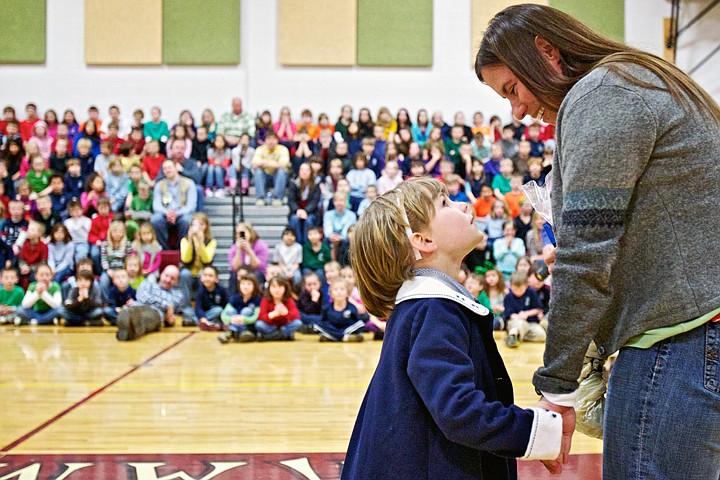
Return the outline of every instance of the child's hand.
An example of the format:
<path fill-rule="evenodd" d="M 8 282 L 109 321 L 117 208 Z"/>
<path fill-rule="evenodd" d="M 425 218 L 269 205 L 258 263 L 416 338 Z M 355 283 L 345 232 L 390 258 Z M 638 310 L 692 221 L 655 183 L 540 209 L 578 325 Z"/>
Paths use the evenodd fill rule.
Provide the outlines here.
<path fill-rule="evenodd" d="M 130 299 L 129 298 L 125 304 L 125 306 L 129 306 L 127 307 L 134 305 L 135 301 L 131 298 Z"/>
<path fill-rule="evenodd" d="M 36 292 L 39 294 L 41 294 L 47 291 L 47 285 L 43 282 L 38 282 L 36 286 Z"/>
<path fill-rule="evenodd" d="M 30 269 L 29 266 L 25 265 L 22 265 L 20 268 L 20 273 L 23 275 L 27 275 L 30 273 Z"/>
<path fill-rule="evenodd" d="M 243 325 L 244 323 L 244 316 L 240 315 L 236 315 L 231 317 L 231 323 L 235 325 Z"/>
<path fill-rule="evenodd" d="M 318 302 L 320 298 L 320 291 L 316 290 L 312 290 L 310 293 L 312 301 L 314 302 Z"/>
<path fill-rule="evenodd" d="M 275 310 L 280 316 L 284 316 L 288 314 L 288 310 L 286 306 L 284 304 L 280 304 L 276 306 Z"/>
<path fill-rule="evenodd" d="M 95 243 L 96 246 L 100 247 L 102 245 L 102 241 L 101 240 L 97 240 Z"/>

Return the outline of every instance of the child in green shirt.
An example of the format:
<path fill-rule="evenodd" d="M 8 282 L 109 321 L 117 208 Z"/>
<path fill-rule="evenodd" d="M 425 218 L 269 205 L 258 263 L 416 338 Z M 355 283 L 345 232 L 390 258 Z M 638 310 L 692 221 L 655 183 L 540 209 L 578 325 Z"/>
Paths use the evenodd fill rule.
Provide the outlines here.
<path fill-rule="evenodd" d="M 10 323 L 13 319 L 17 307 L 20 307 L 24 296 L 24 291 L 17 285 L 18 281 L 17 271 L 15 269 L 7 268 L 3 270 L 1 275 L 2 289 L 0 289 L 0 324 Z"/>
<path fill-rule="evenodd" d="M 308 241 L 303 245 L 302 266 L 303 274 L 311 272 L 317 273 L 323 283 L 325 282 L 324 265 L 331 260 L 331 254 L 329 246 L 323 240 L 323 234 L 320 226 L 314 226 L 309 228 L 307 233 L 308 237 Z"/>
<path fill-rule="evenodd" d="M 47 169 L 47 164 L 44 158 L 38 155 L 31 159 L 31 170 L 27 172 L 25 179 L 27 180 L 30 185 L 32 192 L 38 194 L 48 189 L 51 176 L 53 172 Z"/>
<path fill-rule="evenodd" d="M 52 271 L 47 264 L 43 263 L 37 269 L 36 276 L 37 281 L 30 284 L 22 302 L 21 307 L 17 308 L 16 313 L 21 321 L 30 321 L 31 324 L 51 324 L 57 318 L 62 301 L 61 288 L 57 282 L 52 281 Z"/>

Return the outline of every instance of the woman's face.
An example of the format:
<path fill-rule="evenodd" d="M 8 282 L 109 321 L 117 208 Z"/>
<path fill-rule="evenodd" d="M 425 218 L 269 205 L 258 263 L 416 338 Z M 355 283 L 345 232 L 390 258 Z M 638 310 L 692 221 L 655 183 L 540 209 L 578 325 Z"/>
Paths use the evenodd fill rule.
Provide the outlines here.
<path fill-rule="evenodd" d="M 299 168 L 298 175 L 301 180 L 308 180 L 310 176 L 311 172 L 310 164 L 306 163 L 302 163 Z"/>
<path fill-rule="evenodd" d="M 369 121 L 370 117 L 369 115 L 369 111 L 365 109 L 364 109 L 360 111 L 359 116 L 359 121 L 364 123 Z"/>
<path fill-rule="evenodd" d="M 481 70 L 482 76 L 485 82 L 502 97 L 508 99 L 511 104 L 513 116 L 517 119 L 522 119 L 527 115 L 550 124 L 555 124 L 557 119 L 557 111 L 543 108 L 537 99 L 514 74 L 508 67 L 502 64 L 484 66 Z"/>
<path fill-rule="evenodd" d="M 426 124 L 428 121 L 427 112 L 423 110 L 422 109 L 419 113 L 418 111 L 418 123 Z"/>

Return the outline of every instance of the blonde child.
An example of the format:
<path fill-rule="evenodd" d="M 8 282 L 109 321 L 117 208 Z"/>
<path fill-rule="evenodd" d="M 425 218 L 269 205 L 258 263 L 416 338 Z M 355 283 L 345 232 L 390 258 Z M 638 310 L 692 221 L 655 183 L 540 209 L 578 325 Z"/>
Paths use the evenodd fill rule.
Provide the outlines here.
<path fill-rule="evenodd" d="M 493 245 L 494 241 L 503 237 L 503 224 L 510 219 L 509 210 L 506 203 L 500 200 L 496 200 L 493 204 L 491 213 L 483 219 L 485 224 L 486 232 L 488 235 L 488 245 Z"/>
<path fill-rule="evenodd" d="M 363 336 L 358 332 L 364 328 L 364 323 L 359 317 L 358 312 L 354 304 L 349 301 L 349 297 L 351 288 L 347 281 L 343 278 L 336 278 L 330 286 L 333 302 L 324 305 L 321 316 L 318 322 L 313 327 L 320 335 L 319 341 L 348 342 L 363 342 Z"/>
<path fill-rule="evenodd" d="M 150 222 L 144 222 L 140 227 L 138 237 L 133 243 L 133 249 L 142 261 L 141 274 L 144 278 L 150 278 L 157 280 L 159 273 L 159 268 L 161 259 L 159 254 L 162 249 L 156 238 L 155 230 Z"/>
<path fill-rule="evenodd" d="M 197 289 L 200 273 L 204 267 L 211 265 L 214 259 L 217 246 L 217 241 L 213 236 L 211 231 L 209 219 L 205 213 L 199 212 L 193 214 L 187 236 L 180 241 L 180 255 L 183 266 L 180 273 L 180 281 L 178 285 L 183 291 L 188 303 L 192 297 L 191 293 Z"/>
<path fill-rule="evenodd" d="M 353 269 L 349 266 L 343 266 L 340 271 L 340 277 L 345 280 L 349 289 L 348 296 L 348 301 L 355 306 L 359 314 L 364 314 L 367 312 L 362 301 L 359 290 L 356 285 L 355 275 Z"/>
<path fill-rule="evenodd" d="M 125 269 L 128 275 L 128 283 L 136 292 L 140 286 L 145 280 L 145 278 L 142 274 L 141 268 L 142 264 L 140 258 L 137 254 L 131 254 L 126 257 L 125 262 Z M 155 281 L 155 278 L 151 276 L 148 281 Z"/>
<path fill-rule="evenodd" d="M 258 340 L 294 340 L 294 334 L 302 325 L 299 312 L 293 299 L 289 281 L 281 276 L 275 276 L 270 279 L 264 297 L 261 302 L 259 316 L 255 325 L 258 332 Z"/>
<path fill-rule="evenodd" d="M 325 281 L 323 291 L 324 297 L 330 302 L 332 302 L 332 299 L 330 295 L 329 286 L 332 282 L 336 278 L 340 277 L 341 273 L 341 266 L 339 262 L 335 261 L 330 261 L 323 266 Z"/>
<path fill-rule="evenodd" d="M 256 335 L 254 326 L 259 316 L 262 299 L 262 293 L 258 279 L 256 275 L 252 273 L 245 273 L 238 276 L 237 293 L 231 296 L 228 303 L 221 314 L 221 319 L 228 329 L 218 337 L 219 342 L 224 344 L 233 339 L 237 342 L 244 343 L 251 342 L 256 340 Z"/>
<path fill-rule="evenodd" d="M 521 204 L 525 199 L 524 193 L 520 190 L 523 178 L 519 175 L 512 175 L 510 179 L 510 191 L 504 194 L 504 200 L 509 208 L 510 216 L 514 219 L 520 215 L 521 208 Z"/>
<path fill-rule="evenodd" d="M 492 269 L 486 272 L 485 277 L 484 292 L 490 303 L 492 312 L 494 316 L 494 330 L 503 330 L 505 325 L 502 317 L 504 310 L 504 298 L 508 291 L 503 275 L 499 270 Z"/>
<path fill-rule="evenodd" d="M 102 273 L 100 279 L 100 286 L 102 294 L 106 299 L 110 287 L 112 283 L 112 279 L 116 270 L 124 269 L 125 259 L 128 255 L 135 254 L 131 244 L 127 241 L 125 224 L 121 221 L 113 221 L 110 225 L 108 231 L 107 240 L 101 243 L 101 261 Z"/>
<path fill-rule="evenodd" d="M 418 179 L 400 186 L 378 199 L 369 207 L 354 234 L 352 255 L 360 290 L 369 312 L 379 317 L 391 314 L 382 355 L 361 407 L 351 439 L 343 470 L 343 478 L 383 478 L 390 472 L 402 472 L 403 478 L 480 478 L 507 479 L 515 477 L 516 467 L 513 457 L 554 460 L 561 454 L 562 421 L 561 416 L 541 409 L 521 409 L 513 404 L 512 386 L 494 341 L 489 321 L 489 312 L 452 278 L 460 271 L 461 261 L 481 239 L 468 204 L 448 202 L 446 187 L 434 180 Z"/>

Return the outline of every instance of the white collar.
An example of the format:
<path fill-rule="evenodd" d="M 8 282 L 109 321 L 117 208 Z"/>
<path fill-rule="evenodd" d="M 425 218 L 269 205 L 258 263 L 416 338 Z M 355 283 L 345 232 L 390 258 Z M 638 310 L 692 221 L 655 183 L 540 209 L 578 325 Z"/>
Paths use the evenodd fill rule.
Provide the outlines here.
<path fill-rule="evenodd" d="M 434 278 L 423 276 L 416 276 L 414 279 L 404 282 L 398 292 L 395 302 L 396 305 L 407 300 L 426 298 L 444 298 L 455 302 L 482 316 L 489 314 L 489 310 L 481 304 L 454 290 L 441 281 Z"/>

